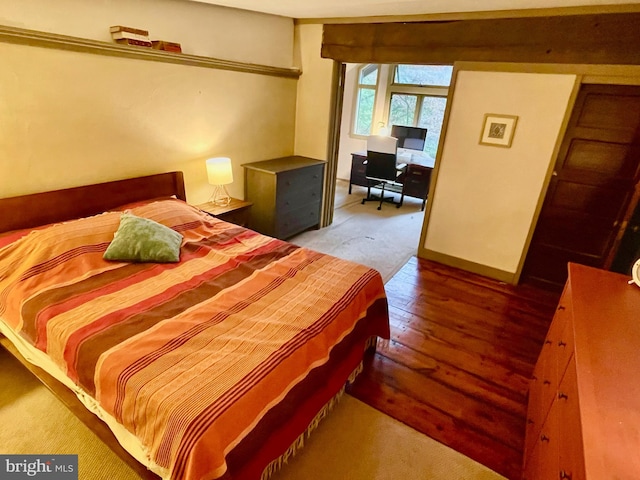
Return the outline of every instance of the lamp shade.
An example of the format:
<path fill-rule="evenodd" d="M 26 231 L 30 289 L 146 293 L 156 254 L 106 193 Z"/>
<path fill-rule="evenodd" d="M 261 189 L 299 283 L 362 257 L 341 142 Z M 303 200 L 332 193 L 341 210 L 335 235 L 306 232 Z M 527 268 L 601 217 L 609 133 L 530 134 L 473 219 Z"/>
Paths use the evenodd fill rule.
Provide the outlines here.
<path fill-rule="evenodd" d="M 233 182 L 233 176 L 231 162 L 230 158 L 224 157 L 210 158 L 206 161 L 206 165 L 208 178 L 208 183 L 215 185 L 225 185 Z"/>

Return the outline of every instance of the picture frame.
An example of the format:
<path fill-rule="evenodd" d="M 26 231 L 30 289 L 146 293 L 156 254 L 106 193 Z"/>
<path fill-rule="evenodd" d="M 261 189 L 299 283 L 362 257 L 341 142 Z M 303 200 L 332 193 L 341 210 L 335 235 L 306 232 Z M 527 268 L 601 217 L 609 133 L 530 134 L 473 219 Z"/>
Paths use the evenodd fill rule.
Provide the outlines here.
<path fill-rule="evenodd" d="M 489 145 L 503 147 L 507 148 L 511 147 L 512 142 L 518 118 L 518 116 L 487 113 L 485 114 L 479 143 L 483 145 Z"/>

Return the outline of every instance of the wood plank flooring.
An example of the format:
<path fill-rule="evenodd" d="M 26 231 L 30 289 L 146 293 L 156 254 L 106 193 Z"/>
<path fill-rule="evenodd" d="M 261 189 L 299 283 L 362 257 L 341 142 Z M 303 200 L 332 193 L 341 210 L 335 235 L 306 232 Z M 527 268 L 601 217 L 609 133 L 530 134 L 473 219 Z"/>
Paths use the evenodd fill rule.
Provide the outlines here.
<path fill-rule="evenodd" d="M 528 383 L 560 295 L 530 286 L 513 286 L 414 257 L 386 284 L 391 324 L 391 340 L 380 343 L 376 354 L 367 356 L 365 369 L 348 393 L 427 435 L 485 465 L 509 479 L 520 479 L 524 436 Z"/>

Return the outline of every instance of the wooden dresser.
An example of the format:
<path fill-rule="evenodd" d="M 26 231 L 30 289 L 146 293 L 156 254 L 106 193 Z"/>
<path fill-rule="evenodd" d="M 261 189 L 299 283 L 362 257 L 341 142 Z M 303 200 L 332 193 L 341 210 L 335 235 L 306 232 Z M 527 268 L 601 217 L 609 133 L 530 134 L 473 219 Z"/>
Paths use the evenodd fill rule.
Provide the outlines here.
<path fill-rule="evenodd" d="M 245 164 L 245 198 L 253 204 L 249 227 L 263 234 L 278 238 L 285 239 L 310 228 L 319 225 L 323 187 L 325 162 L 301 156 L 292 156 Z"/>
<path fill-rule="evenodd" d="M 532 377 L 529 394 L 524 460 L 523 480 L 583 480 L 634 480 L 640 478 L 640 287 L 627 284 L 630 277 L 576 264 L 569 264 L 569 276 Z"/>

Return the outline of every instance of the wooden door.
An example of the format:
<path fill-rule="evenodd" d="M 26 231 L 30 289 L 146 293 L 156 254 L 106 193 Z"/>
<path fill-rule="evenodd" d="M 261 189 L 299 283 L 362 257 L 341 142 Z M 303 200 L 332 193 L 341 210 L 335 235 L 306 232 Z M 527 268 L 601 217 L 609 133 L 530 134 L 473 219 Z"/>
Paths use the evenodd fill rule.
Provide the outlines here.
<path fill-rule="evenodd" d="M 606 267 L 620 229 L 625 225 L 625 216 L 637 182 L 640 157 L 640 87 L 612 85 L 584 85 L 579 92 L 563 143 L 561 147 L 550 184 L 532 240 L 522 273 L 523 282 L 535 283 L 548 288 L 561 289 L 567 279 L 567 262 L 574 262 L 601 268 Z"/>

